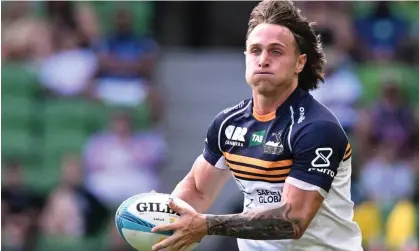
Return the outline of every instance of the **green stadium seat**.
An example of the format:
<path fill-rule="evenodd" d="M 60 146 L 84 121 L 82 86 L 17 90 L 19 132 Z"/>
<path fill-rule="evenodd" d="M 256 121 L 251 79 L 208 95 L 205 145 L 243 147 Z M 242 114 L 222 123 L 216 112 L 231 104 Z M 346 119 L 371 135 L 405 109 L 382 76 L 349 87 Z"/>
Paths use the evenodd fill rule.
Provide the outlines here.
<path fill-rule="evenodd" d="M 40 169 L 32 172 L 38 172 L 37 176 L 43 179 L 35 179 L 31 180 L 32 185 L 36 186 L 37 190 L 48 191 L 57 183 L 60 176 L 62 158 L 67 154 L 79 154 L 82 152 L 82 148 L 86 141 L 87 137 L 84 131 L 62 129 L 64 130 L 48 131 L 44 134 L 42 153 L 42 164 Z"/>
<path fill-rule="evenodd" d="M 54 130 L 55 128 L 64 129 L 74 129 L 85 130 L 88 122 L 89 116 L 89 102 L 81 100 L 53 100 L 45 103 L 43 114 L 43 121 L 45 126 L 45 130 Z"/>
<path fill-rule="evenodd" d="M 27 130 L 13 129 L 2 129 L 2 157 L 17 157 L 27 159 L 30 155 L 32 153 L 33 139 Z"/>
<path fill-rule="evenodd" d="M 133 18 L 134 29 L 137 34 L 144 34 L 149 32 L 152 20 L 153 10 L 153 2 L 143 1 L 132 2 L 126 1 L 122 2 L 116 1 L 92 1 L 90 3 L 98 15 L 103 28 L 106 34 L 114 29 L 113 25 L 115 18 L 114 19 L 115 14 L 118 9 L 123 8 L 131 11 Z"/>
<path fill-rule="evenodd" d="M 36 250 L 42 251 L 46 250 L 63 251 L 70 251 L 91 250 L 97 250 L 98 243 L 92 243 L 85 239 L 86 238 L 78 237 L 80 238 L 49 236 L 44 236 L 42 237 L 41 237 L 36 248 Z"/>
<path fill-rule="evenodd" d="M 89 237 L 78 238 L 50 236 L 46 235 L 41 235 L 37 244 L 35 251 L 47 251 L 51 250 L 58 251 L 69 251 L 92 250 L 107 250 L 107 246 L 108 228 L 104 228 L 97 236 Z"/>
<path fill-rule="evenodd" d="M 368 63 L 366 64 L 362 64 L 357 68 L 357 73 L 364 87 L 364 94 L 362 101 L 365 105 L 369 105 L 379 97 L 380 93 L 381 87 L 384 81 L 396 80 L 396 83 L 400 85 L 409 102 L 413 103 L 417 103 L 419 99 L 419 86 L 416 82 L 419 77 L 419 73 L 412 68 L 406 65 L 393 63 L 391 64 Z"/>
<path fill-rule="evenodd" d="M 414 1 L 392 1 L 394 2 L 389 2 L 391 11 L 397 16 L 404 19 L 408 21 L 415 22 L 419 13 L 419 4 Z M 369 15 L 374 11 L 376 6 L 378 2 L 372 1 L 353 1 L 353 14 L 355 18 L 363 18 Z"/>
<path fill-rule="evenodd" d="M 149 127 L 150 125 L 150 113 L 148 105 L 144 104 L 134 108 L 133 110 L 133 114 L 134 124 L 136 129 L 145 129 Z"/>
<path fill-rule="evenodd" d="M 2 97 L 2 106 L 1 111 L 2 115 L 2 128 L 27 129 L 33 121 L 34 115 L 33 115 L 36 110 L 33 110 L 33 104 L 32 100 L 26 97 L 14 96 L 7 95 Z"/>
<path fill-rule="evenodd" d="M 86 133 L 84 131 L 63 129 L 62 130 L 46 131 L 44 137 L 44 162 L 46 159 L 48 160 L 60 161 L 62 156 L 67 153 L 79 153 L 82 149 L 82 148 L 86 141 L 87 137 Z"/>
<path fill-rule="evenodd" d="M 35 94 L 38 87 L 37 77 L 36 77 L 35 73 L 31 72 L 27 67 L 21 64 L 3 64 L 1 74 L 2 81 L 1 85 L 2 89 L 2 96 L 5 95 L 22 96 L 33 97 Z"/>
<path fill-rule="evenodd" d="M 149 108 L 146 104 L 142 104 L 134 108 L 125 108 L 102 105 L 91 106 L 89 112 L 90 113 L 88 117 L 90 118 L 89 123 L 89 133 L 94 133 L 98 131 L 103 130 L 109 127 L 111 118 L 113 113 L 120 110 L 125 111 L 132 114 L 135 129 L 141 129 L 148 128 L 150 120 L 149 113 Z"/>

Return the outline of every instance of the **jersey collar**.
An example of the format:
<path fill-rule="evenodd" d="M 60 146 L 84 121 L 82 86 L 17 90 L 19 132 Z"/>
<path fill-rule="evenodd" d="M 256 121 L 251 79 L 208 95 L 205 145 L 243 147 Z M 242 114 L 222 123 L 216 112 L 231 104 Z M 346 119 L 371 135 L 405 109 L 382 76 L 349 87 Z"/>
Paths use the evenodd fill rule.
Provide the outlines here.
<path fill-rule="evenodd" d="M 284 115 L 289 113 L 290 111 L 290 107 L 292 107 L 296 104 L 297 104 L 301 97 L 304 91 L 298 87 L 297 87 L 286 100 L 283 104 L 280 105 L 276 111 L 276 112 L 269 114 L 263 115 L 259 115 L 254 112 L 253 111 L 253 99 L 251 100 L 252 104 L 248 107 L 247 111 L 248 115 L 261 122 L 266 122 L 271 120 L 277 117 L 284 116 Z"/>

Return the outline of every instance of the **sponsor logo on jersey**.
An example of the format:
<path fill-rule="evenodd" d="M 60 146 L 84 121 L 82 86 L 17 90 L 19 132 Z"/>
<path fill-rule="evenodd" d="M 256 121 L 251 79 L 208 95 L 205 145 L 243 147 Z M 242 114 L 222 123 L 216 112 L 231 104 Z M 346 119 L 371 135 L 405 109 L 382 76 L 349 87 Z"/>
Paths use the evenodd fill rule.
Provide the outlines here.
<path fill-rule="evenodd" d="M 332 148 L 328 147 L 326 148 L 317 148 L 315 151 L 316 157 L 312 160 L 311 164 L 312 166 L 317 168 L 324 167 L 328 167 L 330 166 L 330 162 L 329 159 L 333 153 L 333 152 Z"/>
<path fill-rule="evenodd" d="M 265 189 L 258 189 L 256 190 L 258 198 L 258 202 L 261 204 L 265 204 L 278 203 L 281 201 L 282 197 L 280 191 L 272 191 Z"/>
<path fill-rule="evenodd" d="M 223 111 L 224 114 L 228 113 L 233 110 L 239 109 L 243 107 L 245 103 L 245 101 L 241 101 L 240 103 L 232 107 L 228 108 Z"/>
<path fill-rule="evenodd" d="M 255 146 L 260 145 L 264 142 L 263 141 L 265 134 L 266 130 L 261 130 L 263 131 L 253 132 L 250 138 L 249 146 Z"/>
<path fill-rule="evenodd" d="M 305 118 L 305 112 L 304 107 L 300 107 L 299 110 L 300 114 L 299 112 L 299 118 L 297 122 L 297 124 L 299 124 L 303 122 Z"/>
<path fill-rule="evenodd" d="M 335 172 L 332 170 L 325 168 L 309 168 L 308 170 L 309 172 L 313 172 L 313 171 L 322 173 L 327 175 L 333 178 L 335 176 Z"/>
<path fill-rule="evenodd" d="M 226 145 L 238 146 L 243 147 L 243 143 L 245 142 L 245 136 L 247 132 L 247 128 L 243 127 L 238 127 L 231 125 L 229 125 L 225 130 L 225 135 L 227 138 L 227 140 L 225 142 Z"/>
<path fill-rule="evenodd" d="M 275 138 L 271 141 L 266 142 L 264 146 L 264 153 L 270 154 L 279 155 L 282 153 L 284 148 L 281 142 L 281 140 L 280 138 L 282 134 L 282 131 L 281 131 L 277 133 L 272 133 L 272 137 L 274 137 Z"/>

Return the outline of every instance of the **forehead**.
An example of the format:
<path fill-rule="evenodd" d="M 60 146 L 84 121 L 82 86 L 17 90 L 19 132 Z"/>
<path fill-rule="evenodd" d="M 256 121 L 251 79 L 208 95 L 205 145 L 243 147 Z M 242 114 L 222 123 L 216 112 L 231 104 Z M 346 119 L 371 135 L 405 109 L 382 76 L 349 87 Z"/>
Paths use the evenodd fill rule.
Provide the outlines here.
<path fill-rule="evenodd" d="M 263 46 L 267 46 L 271 44 L 277 43 L 282 45 L 288 48 L 293 47 L 294 43 L 294 37 L 291 31 L 287 27 L 279 25 L 273 24 L 268 24 L 264 23 L 256 26 L 253 30 L 249 35 L 247 41 L 248 46 L 255 44 L 259 44 Z"/>

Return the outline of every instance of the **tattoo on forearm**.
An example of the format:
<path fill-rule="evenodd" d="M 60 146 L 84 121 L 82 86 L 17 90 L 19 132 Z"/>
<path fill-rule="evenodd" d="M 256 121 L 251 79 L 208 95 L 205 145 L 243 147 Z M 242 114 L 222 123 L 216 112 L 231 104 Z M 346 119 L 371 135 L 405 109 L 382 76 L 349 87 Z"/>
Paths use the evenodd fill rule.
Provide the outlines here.
<path fill-rule="evenodd" d="M 251 210 L 245 213 L 226 215 L 206 215 L 207 235 L 218 235 L 229 236 L 244 239 L 267 240 L 290 239 L 295 239 L 300 236 L 302 229 L 302 220 L 290 217 L 290 213 L 292 209 L 291 205 L 286 203 L 275 208 L 254 210 Z"/>

